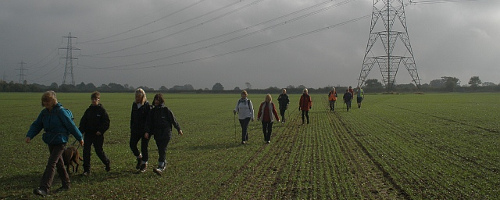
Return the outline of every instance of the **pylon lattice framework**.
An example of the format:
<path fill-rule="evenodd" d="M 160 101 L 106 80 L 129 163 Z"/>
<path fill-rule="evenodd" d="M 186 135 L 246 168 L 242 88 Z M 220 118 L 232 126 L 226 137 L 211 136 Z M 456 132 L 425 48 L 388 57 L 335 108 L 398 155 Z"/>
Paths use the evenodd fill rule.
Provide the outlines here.
<path fill-rule="evenodd" d="M 58 48 L 60 49 L 64 49 L 66 50 L 66 54 L 65 61 L 66 59 L 65 66 L 65 70 L 63 78 L 63 83 L 61 84 L 66 84 L 67 74 L 69 73 L 71 77 L 71 84 L 74 85 L 75 85 L 73 70 L 73 60 L 78 58 L 74 58 L 72 53 L 74 49 L 75 50 L 81 50 L 72 46 L 72 39 L 78 37 L 75 37 L 71 36 L 71 31 L 68 36 L 64 36 L 62 37 L 67 38 L 67 47 L 65 48 Z"/>
<path fill-rule="evenodd" d="M 392 90 L 400 64 L 404 64 L 410 75 L 414 83 L 419 87 L 420 85 L 420 80 L 417 71 L 412 49 L 410 43 L 407 29 L 405 13 L 403 0 L 373 0 L 373 8 L 370 32 L 362 67 L 358 81 L 358 86 L 363 86 L 369 73 L 374 66 L 376 64 L 380 69 L 384 84 L 385 84 L 388 91 Z M 377 53 L 373 47 L 379 39 L 384 50 L 383 54 L 375 55 Z M 394 30 L 394 26 L 397 18 L 401 24 L 402 31 L 398 31 Z M 396 46 L 398 39 L 400 39 L 404 46 L 397 52 L 393 51 L 399 46 Z M 377 26 L 378 21 L 383 21 L 383 28 L 381 25 Z M 380 30 L 375 29 L 378 27 Z"/>

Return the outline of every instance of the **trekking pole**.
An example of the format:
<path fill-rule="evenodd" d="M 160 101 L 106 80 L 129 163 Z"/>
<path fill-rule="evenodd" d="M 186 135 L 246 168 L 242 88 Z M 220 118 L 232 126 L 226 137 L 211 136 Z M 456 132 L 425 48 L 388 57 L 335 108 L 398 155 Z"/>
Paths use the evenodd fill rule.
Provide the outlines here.
<path fill-rule="evenodd" d="M 234 132 L 234 136 L 235 135 L 236 142 L 238 142 L 236 131 L 236 113 L 234 113 L 233 116 Z"/>

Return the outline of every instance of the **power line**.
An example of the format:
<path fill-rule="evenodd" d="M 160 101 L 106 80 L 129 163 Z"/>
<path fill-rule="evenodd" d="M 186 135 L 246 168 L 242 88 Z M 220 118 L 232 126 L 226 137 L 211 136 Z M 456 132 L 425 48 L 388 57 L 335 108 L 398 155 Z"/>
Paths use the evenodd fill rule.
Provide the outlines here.
<path fill-rule="evenodd" d="M 164 67 L 183 64 L 193 62 L 205 60 L 237 53 L 270 45 L 297 38 L 324 31 L 331 29 L 361 20 L 369 17 L 371 15 L 366 15 L 361 17 L 360 17 L 346 21 L 333 25 L 310 31 L 299 34 L 269 42 L 249 47 L 244 48 L 239 50 L 232 51 L 211 56 L 203 57 L 190 60 L 183 61 L 169 64 L 140 67 L 134 68 L 124 69 L 122 68 L 113 70 L 131 70 L 140 69 L 153 68 Z M 117 67 L 104 67 L 100 68 L 92 67 L 84 65 L 79 65 L 85 67 L 89 69 L 112 69 Z"/>
<path fill-rule="evenodd" d="M 345 0 L 347 1 L 340 2 L 318 10 L 293 18 L 287 21 L 281 22 L 252 32 L 239 36 L 235 37 L 219 42 L 206 46 L 201 47 L 172 55 L 151 60 L 123 65 L 119 65 L 107 67 L 104 68 L 123 68 L 125 67 L 137 65 L 149 63 L 166 59 L 175 57 L 186 54 L 192 53 L 201 50 L 216 46 L 230 42 L 236 40 L 268 30 L 282 25 L 289 24 L 300 19 L 306 18 L 315 14 L 317 14 L 323 11 L 346 4 L 354 0 Z"/>
<path fill-rule="evenodd" d="M 198 24 L 167 35 L 159 38 L 148 41 L 147 42 L 128 47 L 117 50 L 96 54 L 91 55 L 87 55 L 87 56 L 91 56 L 102 55 L 123 51 L 141 46 L 155 42 L 177 34 L 182 33 L 189 30 L 206 24 L 236 12 L 248 7 L 256 4 L 265 0 L 257 0 L 255 1 L 250 3 L 234 10 L 222 14 L 218 16 L 205 21 Z"/>
<path fill-rule="evenodd" d="M 201 0 L 199 1 L 189 5 L 188 6 L 174 12 L 155 20 L 150 22 L 136 27 L 126 31 L 118 33 L 113 35 L 98 39 L 81 42 L 81 44 L 94 42 L 97 41 L 103 40 L 118 36 L 141 28 L 157 22 L 164 19 L 181 12 L 190 8 L 206 0 Z M 109 43 L 111 42 L 103 42 L 105 43 L 101 43 L 99 44 Z M 112 42 L 114 42 L 113 40 Z"/>
<path fill-rule="evenodd" d="M 233 31 L 216 36 L 205 39 L 200 40 L 193 42 L 172 47 L 160 50 L 151 51 L 142 53 L 131 54 L 123 55 L 112 56 L 98 57 L 99 58 L 112 58 L 125 57 L 145 55 L 153 53 L 158 53 L 179 48 L 185 47 L 204 42 L 220 38 L 241 32 L 252 29 L 252 28 L 276 21 L 280 19 L 288 17 L 308 10 L 327 4 L 331 4 L 333 1 L 329 0 L 311 6 L 306 8 L 295 11 L 281 16 L 273 19 L 262 22 Z M 279 25 L 289 24 L 291 22 L 296 21 L 296 19 L 305 18 L 304 16 L 310 16 L 327 10 L 334 6 L 337 7 L 350 1 L 355 1 L 353 0 L 347 0 L 333 5 L 331 5 L 322 9 L 300 16 L 288 21 L 282 22 Z M 258 31 L 252 33 L 262 32 L 263 30 L 267 30 L 272 27 L 261 29 Z M 80 55 L 83 57 L 93 57 L 95 56 L 84 55 Z M 246 34 L 245 36 L 253 35 L 251 34 Z M 276 25 L 273 25 L 272 28 L 276 27 Z M 221 43 L 226 43 L 227 40 Z M 241 36 L 237 38 L 243 38 Z M 229 39 L 232 40 L 234 39 Z"/>
<path fill-rule="evenodd" d="M 243 2 L 241 1 L 237 1 L 233 3 L 232 3 L 217 9 L 206 13 L 202 15 L 192 18 L 186 20 L 170 26 L 165 27 L 161 29 L 138 35 L 129 37 L 127 38 L 119 39 L 111 41 L 99 43 L 100 44 L 106 44 L 111 43 L 128 40 L 144 36 L 148 35 L 162 31 L 178 26 L 186 23 L 193 20 L 198 19 L 224 9 L 230 7 L 234 5 Z"/>

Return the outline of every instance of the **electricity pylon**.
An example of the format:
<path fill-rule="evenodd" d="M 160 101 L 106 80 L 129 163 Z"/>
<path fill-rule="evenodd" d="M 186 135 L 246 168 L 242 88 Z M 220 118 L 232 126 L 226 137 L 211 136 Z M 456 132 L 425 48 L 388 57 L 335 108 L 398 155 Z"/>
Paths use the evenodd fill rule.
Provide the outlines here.
<path fill-rule="evenodd" d="M 74 85 L 75 85 L 73 70 L 73 60 L 78 58 L 73 57 L 73 53 L 72 55 L 73 50 L 81 50 L 72 46 L 72 39 L 78 37 L 75 37 L 71 36 L 71 31 L 68 36 L 64 36 L 62 37 L 67 38 L 67 47 L 65 48 L 58 48 L 60 49 L 64 49 L 66 50 L 66 54 L 65 61 L 66 59 L 65 66 L 65 70 L 63 78 L 63 83 L 61 84 L 66 84 L 66 82 L 67 74 L 69 73 L 71 77 L 71 84 Z"/>
<path fill-rule="evenodd" d="M 404 64 L 416 86 L 420 87 L 420 80 L 418 75 L 413 53 L 410 43 L 407 27 L 403 0 L 373 0 L 373 8 L 370 32 L 362 67 L 358 81 L 358 86 L 363 86 L 370 71 L 376 64 L 380 69 L 385 87 L 390 92 L 393 88 L 398 70 L 400 65 Z M 401 43 L 397 43 L 399 38 Z M 380 44 L 376 42 L 380 39 Z M 374 46 L 379 47 L 379 49 L 374 48 Z M 377 23 L 382 22 L 383 24 Z"/>
<path fill-rule="evenodd" d="M 19 72 L 20 70 L 19 77 L 19 83 L 24 84 L 25 80 L 25 79 L 26 73 L 25 75 L 24 71 L 28 70 L 23 67 L 25 66 L 23 65 L 28 64 L 23 61 L 22 61 L 18 64 L 20 65 Z"/>

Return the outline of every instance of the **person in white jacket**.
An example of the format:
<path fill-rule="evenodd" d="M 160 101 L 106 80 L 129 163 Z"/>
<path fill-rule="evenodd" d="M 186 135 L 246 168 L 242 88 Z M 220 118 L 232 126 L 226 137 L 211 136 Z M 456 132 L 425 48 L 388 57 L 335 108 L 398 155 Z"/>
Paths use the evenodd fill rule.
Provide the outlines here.
<path fill-rule="evenodd" d="M 241 98 L 239 99 L 235 108 L 233 111 L 234 114 L 238 113 L 238 117 L 242 130 L 242 144 L 246 144 L 248 140 L 248 131 L 247 131 L 250 120 L 254 122 L 254 113 L 253 106 L 251 100 L 248 99 L 248 94 L 246 90 L 241 91 Z"/>

